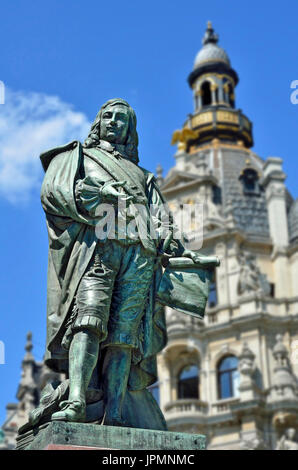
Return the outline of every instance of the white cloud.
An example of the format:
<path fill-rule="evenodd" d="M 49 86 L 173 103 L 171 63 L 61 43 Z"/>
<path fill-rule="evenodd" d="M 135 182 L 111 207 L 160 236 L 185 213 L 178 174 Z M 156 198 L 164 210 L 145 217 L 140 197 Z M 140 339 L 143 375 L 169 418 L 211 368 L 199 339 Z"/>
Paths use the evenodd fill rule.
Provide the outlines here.
<path fill-rule="evenodd" d="M 90 128 L 90 124 L 85 114 L 75 111 L 71 105 L 62 101 L 59 97 L 33 92 L 16 92 L 6 89 L 5 104 L 0 105 L 0 195 L 13 203 L 18 203 L 28 200 L 32 189 L 40 187 L 43 173 L 39 157 L 40 153 L 52 147 L 62 145 L 74 139 L 84 140 Z"/>

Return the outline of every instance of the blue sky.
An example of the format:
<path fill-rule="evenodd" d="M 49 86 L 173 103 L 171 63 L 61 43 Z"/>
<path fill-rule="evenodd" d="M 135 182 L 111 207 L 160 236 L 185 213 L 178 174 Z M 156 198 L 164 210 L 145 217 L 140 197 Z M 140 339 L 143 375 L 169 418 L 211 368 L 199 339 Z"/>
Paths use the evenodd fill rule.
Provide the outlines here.
<path fill-rule="evenodd" d="M 6 363 L 0 366 L 0 424 L 5 420 L 5 403 L 14 401 L 21 370 L 26 332 L 32 329 L 35 357 L 40 361 L 44 351 L 46 312 L 47 237 L 44 216 L 38 199 L 42 174 L 38 156 L 42 150 L 76 138 L 83 139 L 101 104 L 111 97 L 123 97 L 135 108 L 138 119 L 141 165 L 153 171 L 160 162 L 166 171 L 173 165 L 175 149 L 170 144 L 172 132 L 181 127 L 187 114 L 192 111 L 192 96 L 186 80 L 192 69 L 194 58 L 200 47 L 207 20 L 211 20 L 220 38 L 220 45 L 225 48 L 240 78 L 236 93 L 236 104 L 254 123 L 255 150 L 261 157 L 278 156 L 283 157 L 288 187 L 293 196 L 297 199 L 297 144 L 298 106 L 290 103 L 291 82 L 298 79 L 298 38 L 297 25 L 298 5 L 296 1 L 273 2 L 268 0 L 243 2 L 233 0 L 205 2 L 190 0 L 184 3 L 174 0 L 129 1 L 59 0 L 36 2 L 29 0 L 15 0 L 1 4 L 0 55 L 0 78 L 6 86 L 6 103 L 0 106 L 0 194 L 1 228 L 0 235 L 2 268 L 0 274 L 0 339 L 5 343 Z"/>

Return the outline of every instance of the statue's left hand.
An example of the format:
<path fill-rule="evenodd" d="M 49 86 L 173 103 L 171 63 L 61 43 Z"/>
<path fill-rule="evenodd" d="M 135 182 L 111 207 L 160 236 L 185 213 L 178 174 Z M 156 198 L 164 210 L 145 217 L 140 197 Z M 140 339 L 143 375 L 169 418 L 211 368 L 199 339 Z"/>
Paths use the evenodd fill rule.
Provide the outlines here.
<path fill-rule="evenodd" d="M 201 255 L 191 250 L 185 250 L 182 255 L 182 257 L 186 257 L 192 259 L 195 264 L 199 264 L 200 265 L 204 268 L 209 268 L 216 267 L 220 265 L 220 261 L 218 257 L 216 256 L 207 256 Z"/>

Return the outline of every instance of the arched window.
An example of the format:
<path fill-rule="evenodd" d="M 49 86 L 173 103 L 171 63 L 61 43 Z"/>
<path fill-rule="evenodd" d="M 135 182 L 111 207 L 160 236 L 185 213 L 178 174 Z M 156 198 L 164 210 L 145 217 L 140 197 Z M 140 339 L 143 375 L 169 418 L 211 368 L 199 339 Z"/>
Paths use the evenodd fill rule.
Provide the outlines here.
<path fill-rule="evenodd" d="M 239 378 L 238 365 L 238 359 L 234 356 L 227 356 L 221 360 L 218 366 L 217 375 L 218 373 L 218 395 L 220 399 L 226 399 L 224 398 L 234 397 L 238 396 Z"/>
<path fill-rule="evenodd" d="M 199 399 L 199 368 L 195 365 L 188 365 L 182 369 L 178 377 L 178 399 L 183 399 L 190 398 Z"/>
<path fill-rule="evenodd" d="M 202 91 L 202 102 L 203 106 L 205 106 L 210 105 L 212 101 L 210 83 L 207 81 L 205 81 L 202 85 L 201 89 Z"/>

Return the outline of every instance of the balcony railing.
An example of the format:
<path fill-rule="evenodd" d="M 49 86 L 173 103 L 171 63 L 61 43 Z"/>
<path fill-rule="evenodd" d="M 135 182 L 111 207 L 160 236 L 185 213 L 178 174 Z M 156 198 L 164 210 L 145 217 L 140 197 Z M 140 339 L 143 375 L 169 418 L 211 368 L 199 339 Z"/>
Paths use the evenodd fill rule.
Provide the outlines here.
<path fill-rule="evenodd" d="M 212 404 L 212 410 L 213 414 L 229 412 L 230 411 L 230 407 L 231 405 L 236 403 L 239 402 L 239 398 L 237 397 L 233 397 L 231 398 L 219 400 L 218 402 Z"/>
<path fill-rule="evenodd" d="M 181 399 L 168 403 L 165 407 L 165 413 L 170 415 L 171 414 L 190 414 L 199 413 L 206 414 L 208 409 L 208 405 L 207 403 L 200 400 L 194 399 Z"/>

